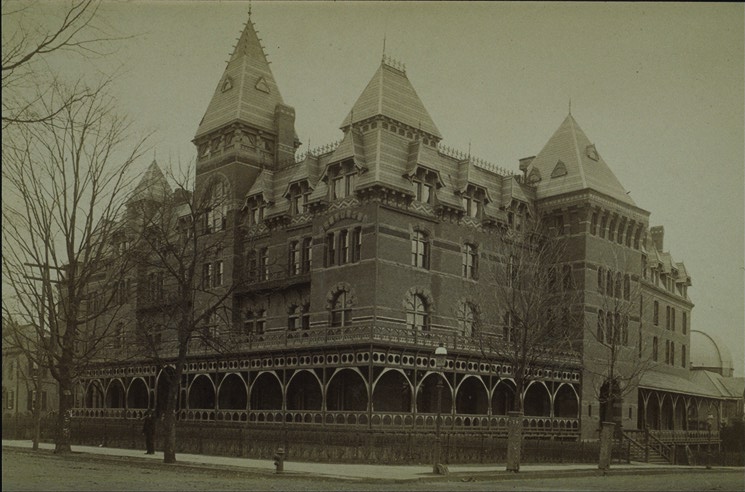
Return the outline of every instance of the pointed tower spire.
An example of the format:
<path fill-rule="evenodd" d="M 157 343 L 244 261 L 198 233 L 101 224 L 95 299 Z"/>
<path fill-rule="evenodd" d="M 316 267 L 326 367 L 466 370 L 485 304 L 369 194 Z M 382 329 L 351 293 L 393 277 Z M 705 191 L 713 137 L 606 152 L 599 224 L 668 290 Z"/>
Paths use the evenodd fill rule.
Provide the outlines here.
<path fill-rule="evenodd" d="M 531 161 L 527 173 L 528 177 L 535 169 L 542 178 L 537 184 L 537 198 L 559 195 L 585 189 L 592 189 L 627 204 L 636 205 L 591 141 L 579 126 L 571 114 L 569 114 L 545 145 L 538 155 Z"/>
<path fill-rule="evenodd" d="M 344 129 L 349 125 L 362 121 L 374 116 L 385 116 L 411 127 L 414 130 L 418 129 L 438 140 L 443 138 L 408 78 L 401 63 L 394 67 L 394 62 L 390 57 L 384 56 L 380 66 L 367 85 L 342 123 L 340 128 Z"/>
<path fill-rule="evenodd" d="M 276 83 L 249 12 L 249 17 L 230 57 L 196 133 L 195 140 L 232 122 L 242 122 L 252 127 L 269 132 L 275 132 L 275 112 L 278 105 L 284 105 L 279 89 Z"/>

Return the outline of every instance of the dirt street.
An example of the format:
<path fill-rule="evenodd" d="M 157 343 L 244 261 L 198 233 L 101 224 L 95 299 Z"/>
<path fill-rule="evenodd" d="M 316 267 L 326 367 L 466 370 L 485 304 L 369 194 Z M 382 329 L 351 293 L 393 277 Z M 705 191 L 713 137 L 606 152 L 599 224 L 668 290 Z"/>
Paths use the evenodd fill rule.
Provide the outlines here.
<path fill-rule="evenodd" d="M 719 470 L 676 473 L 551 478 L 534 478 L 522 477 L 504 480 L 485 477 L 460 477 L 438 478 L 401 482 L 381 480 L 371 481 L 351 481 L 309 477 L 300 475 L 277 475 L 270 473 L 197 468 L 184 465 L 165 465 L 159 462 L 133 460 L 129 458 L 103 458 L 85 454 L 57 456 L 48 451 L 33 452 L 4 447 L 2 458 L 2 486 L 4 491 L 151 491 L 249 490 L 254 491 L 383 491 L 530 491 L 534 490 L 571 491 L 577 490 L 600 491 L 745 491 L 745 480 L 742 470 L 726 471 Z M 381 467 L 381 477 L 385 477 L 385 467 Z"/>

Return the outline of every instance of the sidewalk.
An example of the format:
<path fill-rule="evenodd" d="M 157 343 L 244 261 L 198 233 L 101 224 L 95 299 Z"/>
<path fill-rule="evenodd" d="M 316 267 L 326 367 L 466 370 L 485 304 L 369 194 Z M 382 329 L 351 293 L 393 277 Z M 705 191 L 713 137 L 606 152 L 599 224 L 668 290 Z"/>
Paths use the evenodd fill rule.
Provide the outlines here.
<path fill-rule="evenodd" d="M 401 481 L 440 477 L 432 473 L 432 465 L 386 465 L 303 462 L 286 461 L 284 465 L 285 473 L 289 475 L 306 475 L 353 480 L 368 480 L 372 479 Z M 178 453 L 177 462 L 183 465 L 206 467 L 225 467 L 245 471 L 274 472 L 273 461 L 242 458 Z M 600 473 L 595 464 L 527 464 L 521 466 L 518 476 L 522 478 L 538 475 L 544 477 L 554 475 L 592 475 Z M 162 451 L 152 455 L 147 455 L 141 450 L 72 445 L 73 453 L 86 453 L 95 455 L 146 460 L 162 461 L 163 457 Z M 472 465 L 448 465 L 450 474 L 462 477 L 490 475 L 511 478 L 517 475 L 505 471 L 505 464 L 474 464 Z M 612 464 L 611 473 L 658 473 L 669 471 L 699 470 L 703 467 L 693 467 L 666 465 L 661 465 L 633 462 L 629 464 Z M 2 440 L 2 446 L 31 449 L 32 441 Z M 40 443 L 40 449 L 53 450 L 55 445 L 48 443 Z"/>

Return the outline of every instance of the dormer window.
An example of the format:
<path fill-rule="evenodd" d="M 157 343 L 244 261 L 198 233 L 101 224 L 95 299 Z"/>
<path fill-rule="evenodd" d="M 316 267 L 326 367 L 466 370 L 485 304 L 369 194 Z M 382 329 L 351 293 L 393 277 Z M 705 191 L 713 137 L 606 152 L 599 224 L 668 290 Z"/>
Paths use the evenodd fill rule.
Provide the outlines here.
<path fill-rule="evenodd" d="M 288 199 L 290 203 L 289 211 L 290 215 L 296 215 L 307 212 L 309 198 L 310 196 L 310 191 L 306 181 L 299 183 L 295 183 L 291 185 L 288 194 Z"/>
<path fill-rule="evenodd" d="M 248 205 L 248 225 L 253 226 L 257 225 L 263 222 L 265 211 L 265 204 L 261 198 L 258 197 L 251 200 Z"/>
<path fill-rule="evenodd" d="M 436 174 L 433 172 L 420 167 L 412 179 L 412 183 L 416 200 L 423 203 L 432 204 L 434 197 L 436 186 Z"/>
<path fill-rule="evenodd" d="M 349 162 L 337 167 L 332 173 L 330 170 L 330 185 L 332 196 L 332 200 L 342 199 L 353 195 L 356 185 L 357 171 L 355 168 L 353 163 Z"/>
<path fill-rule="evenodd" d="M 469 185 L 466 191 L 462 195 L 462 203 L 466 216 L 477 218 L 481 217 L 483 205 L 485 197 L 485 192 L 483 189 L 470 185 Z"/>

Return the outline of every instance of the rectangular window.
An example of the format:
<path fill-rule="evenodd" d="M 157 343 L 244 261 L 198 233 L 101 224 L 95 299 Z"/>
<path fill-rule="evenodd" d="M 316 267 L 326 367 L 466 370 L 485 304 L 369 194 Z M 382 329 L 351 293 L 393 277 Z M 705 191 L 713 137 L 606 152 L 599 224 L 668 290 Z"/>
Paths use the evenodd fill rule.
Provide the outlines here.
<path fill-rule="evenodd" d="M 673 308 L 671 308 L 671 329 L 674 333 L 676 329 L 676 316 L 675 309 Z"/>
<path fill-rule="evenodd" d="M 665 362 L 668 364 L 670 364 L 670 341 L 668 340 L 666 340 L 666 353 Z"/>
<path fill-rule="evenodd" d="M 416 231 L 413 236 L 411 244 L 411 249 L 412 265 L 421 268 L 428 268 L 428 264 L 429 246 L 426 235 L 422 232 Z"/>
<path fill-rule="evenodd" d="M 212 285 L 212 279 L 213 267 L 211 263 L 205 263 L 203 266 L 203 288 L 210 288 Z"/>
<path fill-rule="evenodd" d="M 670 365 L 675 365 L 675 347 L 674 342 L 670 342 Z"/>
<path fill-rule="evenodd" d="M 597 212 L 593 212 L 591 218 L 591 223 L 590 232 L 593 236 L 597 234 L 597 222 L 598 216 Z"/>
<path fill-rule="evenodd" d="M 340 176 L 333 179 L 333 185 L 334 199 L 340 199 L 345 197 L 344 190 L 344 176 Z"/>
<path fill-rule="evenodd" d="M 653 338 L 652 355 L 653 361 L 658 361 L 658 339 L 659 338 L 655 337 Z"/>
<path fill-rule="evenodd" d="M 362 240 L 361 229 L 362 228 L 358 227 L 352 230 L 352 236 L 351 244 L 352 250 L 352 255 L 351 262 L 359 262 L 361 257 L 361 252 Z"/>
<path fill-rule="evenodd" d="M 262 248 L 259 253 L 259 272 L 260 280 L 269 280 L 269 269 L 268 252 L 268 248 Z"/>
<path fill-rule="evenodd" d="M 667 330 L 670 330 L 671 328 L 670 306 L 666 306 L 666 324 L 665 326 Z"/>
<path fill-rule="evenodd" d="M 687 318 L 687 314 L 688 313 L 684 312 L 682 314 L 682 333 L 685 334 L 687 333 L 687 326 L 688 322 Z"/>
<path fill-rule="evenodd" d="M 292 241 L 289 246 L 289 275 L 297 275 L 301 273 L 301 256 L 300 245 L 298 241 Z"/>
<path fill-rule="evenodd" d="M 474 279 L 476 275 L 477 252 L 475 246 L 469 244 L 465 244 L 462 256 L 462 273 L 464 278 L 470 279 Z"/>
<path fill-rule="evenodd" d="M 659 326 L 659 305 L 658 301 L 655 300 L 653 304 L 653 323 L 655 326 Z"/>
<path fill-rule="evenodd" d="M 222 260 L 220 260 L 215 263 L 215 273 L 214 286 L 223 286 L 224 270 L 224 265 Z"/>
<path fill-rule="evenodd" d="M 306 238 L 303 240 L 302 263 L 302 272 L 306 273 L 310 272 L 312 263 L 312 238 Z"/>
<path fill-rule="evenodd" d="M 356 173 L 350 173 L 345 176 L 345 196 L 353 196 L 356 185 Z"/>
<path fill-rule="evenodd" d="M 326 247 L 326 266 L 331 266 L 335 265 L 335 239 L 333 233 L 327 234 L 325 243 Z"/>
<path fill-rule="evenodd" d="M 253 281 L 257 280 L 258 274 L 258 267 L 257 256 L 255 251 L 250 251 L 247 258 L 248 276 L 249 280 Z"/>
<path fill-rule="evenodd" d="M 681 350 L 681 363 L 682 367 L 686 367 L 686 356 L 687 358 L 686 349 L 686 345 L 682 345 Z"/>
<path fill-rule="evenodd" d="M 339 265 L 343 265 L 349 262 L 349 235 L 347 230 L 343 230 L 338 233 L 339 247 Z"/>

